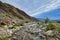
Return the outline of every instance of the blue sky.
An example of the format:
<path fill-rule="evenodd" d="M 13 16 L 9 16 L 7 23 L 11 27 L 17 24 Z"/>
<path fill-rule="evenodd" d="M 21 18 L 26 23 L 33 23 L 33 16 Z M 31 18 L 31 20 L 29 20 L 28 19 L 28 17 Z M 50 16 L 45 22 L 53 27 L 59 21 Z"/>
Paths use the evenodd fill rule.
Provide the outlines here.
<path fill-rule="evenodd" d="M 57 15 L 53 15 L 53 13 L 57 14 L 52 10 L 56 10 L 57 8 L 57 11 L 59 7 L 60 9 L 60 0 L 0 0 L 2 1 L 10 4 L 13 5 L 18 8 L 26 12 L 28 15 L 39 18 L 38 14 L 39 16 L 40 14 L 40 18 L 42 14 L 44 14 L 48 13 L 49 14 L 48 15 L 52 12 L 50 11 L 53 11 L 52 15 L 55 16 Z M 51 12 L 49 13 L 47 12 Z M 60 17 L 60 14 L 59 15 Z M 56 16 L 56 18 L 57 18 L 57 17 Z"/>
<path fill-rule="evenodd" d="M 60 8 L 52 10 L 51 11 L 45 12 L 41 14 L 36 16 L 36 18 L 42 18 L 43 19 L 47 17 L 52 20 L 60 20 Z"/>

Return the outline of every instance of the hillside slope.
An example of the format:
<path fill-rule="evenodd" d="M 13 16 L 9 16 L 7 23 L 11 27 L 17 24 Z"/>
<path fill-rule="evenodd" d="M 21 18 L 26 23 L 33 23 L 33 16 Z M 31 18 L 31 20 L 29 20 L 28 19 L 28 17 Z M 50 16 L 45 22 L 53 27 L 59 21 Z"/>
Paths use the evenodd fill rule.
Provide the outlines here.
<path fill-rule="evenodd" d="M 24 11 L 20 10 L 17 8 L 16 8 L 13 6 L 9 4 L 5 3 L 2 3 L 0 0 L 0 19 L 7 20 L 13 20 L 17 21 L 22 20 L 27 20 L 34 21 L 35 19 L 26 14 Z"/>

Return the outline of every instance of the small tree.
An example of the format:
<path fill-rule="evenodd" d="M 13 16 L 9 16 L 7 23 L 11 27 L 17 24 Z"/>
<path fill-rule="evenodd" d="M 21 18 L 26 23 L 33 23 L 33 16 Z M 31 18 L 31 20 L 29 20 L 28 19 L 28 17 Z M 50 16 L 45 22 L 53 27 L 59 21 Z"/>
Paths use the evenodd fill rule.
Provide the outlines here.
<path fill-rule="evenodd" d="M 51 22 L 50 21 L 46 16 L 45 23 Z"/>

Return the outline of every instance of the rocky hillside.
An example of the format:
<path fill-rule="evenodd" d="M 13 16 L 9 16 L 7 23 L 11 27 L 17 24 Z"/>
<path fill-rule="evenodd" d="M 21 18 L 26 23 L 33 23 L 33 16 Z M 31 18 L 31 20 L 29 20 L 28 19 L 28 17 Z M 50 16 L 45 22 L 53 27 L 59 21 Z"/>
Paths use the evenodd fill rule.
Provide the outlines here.
<path fill-rule="evenodd" d="M 24 11 L 19 10 L 19 9 L 12 6 L 6 3 L 4 3 L 0 2 L 0 40 L 60 40 L 60 23 L 54 22 L 51 21 L 46 19 L 46 20 L 42 21 L 38 22 L 40 21 L 36 22 L 35 21 L 36 19 L 27 15 Z M 28 22 L 28 20 L 29 20 L 29 21 Z M 33 21 L 35 22 L 32 22 Z"/>
<path fill-rule="evenodd" d="M 0 0 L 0 19 L 7 20 L 13 20 L 17 21 L 22 20 L 31 20 L 29 21 L 35 20 L 35 19 L 26 14 L 24 11 L 20 10 L 17 8 L 16 8 L 13 6 L 9 4 L 5 3 L 2 3 Z"/>

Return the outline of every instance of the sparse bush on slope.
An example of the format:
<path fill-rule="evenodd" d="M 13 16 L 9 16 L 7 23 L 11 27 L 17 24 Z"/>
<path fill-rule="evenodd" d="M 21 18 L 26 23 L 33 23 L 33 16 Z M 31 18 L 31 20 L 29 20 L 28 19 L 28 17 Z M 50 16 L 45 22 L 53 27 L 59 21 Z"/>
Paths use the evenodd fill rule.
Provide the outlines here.
<path fill-rule="evenodd" d="M 60 27 L 58 25 L 51 23 L 49 23 L 46 28 L 48 30 L 60 30 Z"/>

